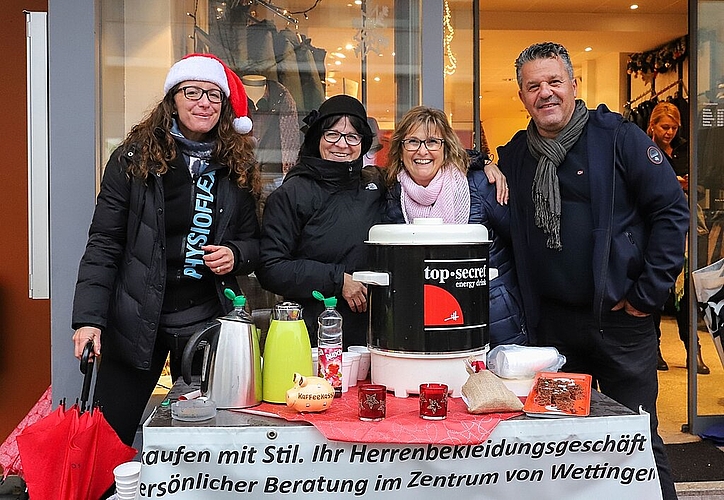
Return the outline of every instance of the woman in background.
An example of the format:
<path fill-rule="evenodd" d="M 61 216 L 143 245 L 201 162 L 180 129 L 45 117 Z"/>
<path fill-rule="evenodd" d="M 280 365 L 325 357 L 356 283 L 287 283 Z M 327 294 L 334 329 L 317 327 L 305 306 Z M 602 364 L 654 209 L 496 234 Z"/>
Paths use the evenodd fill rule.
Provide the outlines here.
<path fill-rule="evenodd" d="M 678 136 L 678 131 L 681 125 L 681 118 L 679 110 L 674 104 L 667 102 L 660 102 L 653 109 L 649 119 L 648 134 L 663 152 L 676 174 L 684 191 L 688 193 L 688 174 L 689 168 L 688 145 L 686 141 Z M 689 332 L 688 285 L 689 274 L 686 268 L 684 274 L 684 279 L 678 279 L 676 289 L 672 291 L 669 302 L 673 305 L 679 336 L 687 351 L 687 362 L 688 364 Z M 697 339 L 697 374 L 710 374 L 710 369 L 705 364 L 702 357 L 700 344 Z M 663 358 L 659 345 L 658 358 L 658 370 L 668 370 L 668 364 Z M 657 312 L 654 318 L 656 330 L 660 340 L 661 332 L 660 328 L 661 312 Z"/>

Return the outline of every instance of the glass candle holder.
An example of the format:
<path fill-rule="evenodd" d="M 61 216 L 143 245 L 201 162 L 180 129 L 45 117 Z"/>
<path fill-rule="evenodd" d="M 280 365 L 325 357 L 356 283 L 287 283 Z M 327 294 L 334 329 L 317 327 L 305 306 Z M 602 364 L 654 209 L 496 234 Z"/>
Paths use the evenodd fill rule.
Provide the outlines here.
<path fill-rule="evenodd" d="M 365 421 L 379 421 L 385 418 L 386 412 L 386 386 L 378 384 L 363 384 L 358 387 L 358 415 L 360 420 Z"/>
<path fill-rule="evenodd" d="M 446 384 L 433 383 L 419 385 L 419 399 L 420 417 L 429 420 L 441 420 L 446 418 L 447 414 L 448 387 Z"/>

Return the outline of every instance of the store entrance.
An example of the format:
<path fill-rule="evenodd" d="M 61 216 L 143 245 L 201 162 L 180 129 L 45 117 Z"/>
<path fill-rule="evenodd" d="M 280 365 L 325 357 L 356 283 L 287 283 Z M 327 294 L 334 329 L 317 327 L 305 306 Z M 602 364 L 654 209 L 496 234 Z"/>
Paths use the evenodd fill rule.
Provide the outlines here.
<path fill-rule="evenodd" d="M 679 40 L 688 43 L 688 4 L 684 2 L 633 9 L 630 2 L 620 1 L 606 2 L 605 6 L 571 4 L 567 2 L 548 2 L 545 6 L 511 5 L 507 2 L 493 0 L 480 3 L 480 94 L 478 98 L 483 139 L 494 153 L 496 147 L 506 143 L 514 133 L 526 127 L 529 119 L 517 96 L 518 89 L 513 62 L 521 50 L 532 43 L 549 40 L 564 44 L 569 50 L 578 82 L 578 97 L 585 100 L 590 109 L 603 102 L 612 110 L 627 115 L 641 103 L 682 99 L 686 104 L 682 109 L 683 124 L 680 132 L 685 139 L 692 140 L 694 127 L 689 127 L 689 97 L 694 92 L 690 89 L 689 64 L 688 55 L 679 63 L 673 62 L 680 54 L 656 52 Z M 662 323 L 662 351 L 670 370 L 659 372 L 660 389 L 658 414 L 663 437 L 666 442 L 697 440 L 690 424 L 693 415 L 713 416 L 724 415 L 724 404 L 716 383 L 724 373 L 721 360 L 708 331 L 699 323 L 699 334 L 702 358 L 710 370 L 709 374 L 689 374 L 686 365 L 686 349 L 679 337 L 674 316 L 664 312 Z M 707 42 L 704 53 L 709 55 L 705 67 L 714 88 L 718 85 L 717 76 L 724 72 L 714 70 L 718 46 L 712 39 Z M 459 94 L 446 88 L 446 112 L 459 117 Z M 704 267 L 709 259 L 689 259 L 693 268 Z M 716 16 L 711 12 L 706 18 L 710 24 Z M 458 68 L 465 65 L 458 56 Z M 711 26 L 710 33 L 716 33 L 718 28 Z M 692 55 L 696 50 L 686 47 Z M 694 397 L 686 397 L 694 390 Z M 461 2 L 454 3 L 462 8 Z"/>

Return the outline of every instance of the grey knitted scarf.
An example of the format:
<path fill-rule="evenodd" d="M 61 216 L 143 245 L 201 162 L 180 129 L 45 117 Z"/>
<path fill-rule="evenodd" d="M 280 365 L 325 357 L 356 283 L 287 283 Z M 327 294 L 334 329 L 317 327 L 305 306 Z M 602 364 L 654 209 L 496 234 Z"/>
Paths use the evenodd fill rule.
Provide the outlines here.
<path fill-rule="evenodd" d="M 577 141 L 583 131 L 588 118 L 588 111 L 583 100 L 576 100 L 574 112 L 571 119 L 554 140 L 541 137 L 532 119 L 527 128 L 527 143 L 529 151 L 538 162 L 532 188 L 532 194 L 535 210 L 535 224 L 548 235 L 546 247 L 560 251 L 562 247 L 560 234 L 561 204 L 559 182 L 556 170 L 563 162 L 567 153 Z"/>

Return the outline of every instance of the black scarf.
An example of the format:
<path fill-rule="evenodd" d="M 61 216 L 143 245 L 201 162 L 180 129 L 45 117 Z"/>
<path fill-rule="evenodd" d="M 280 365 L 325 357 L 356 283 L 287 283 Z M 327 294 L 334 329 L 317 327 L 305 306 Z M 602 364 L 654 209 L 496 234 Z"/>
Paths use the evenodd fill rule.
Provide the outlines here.
<path fill-rule="evenodd" d="M 198 175 L 204 172 L 208 165 L 215 145 L 215 141 L 209 142 L 198 142 L 187 139 L 181 132 L 175 119 L 170 133 L 183 153 L 188 167 L 190 167 L 192 175 Z"/>
<path fill-rule="evenodd" d="M 560 236 L 561 204 L 559 182 L 556 170 L 563 162 L 567 153 L 577 141 L 583 131 L 589 115 L 584 101 L 576 100 L 574 112 L 569 122 L 554 139 L 545 138 L 540 135 L 532 119 L 527 128 L 527 143 L 529 151 L 538 162 L 532 188 L 532 194 L 535 210 L 535 224 L 548 235 L 546 247 L 560 251 L 562 247 Z"/>

